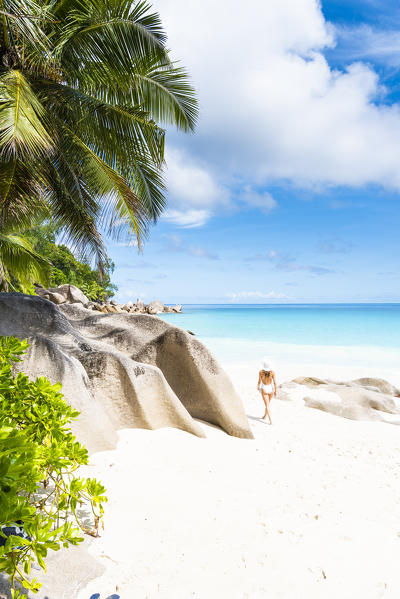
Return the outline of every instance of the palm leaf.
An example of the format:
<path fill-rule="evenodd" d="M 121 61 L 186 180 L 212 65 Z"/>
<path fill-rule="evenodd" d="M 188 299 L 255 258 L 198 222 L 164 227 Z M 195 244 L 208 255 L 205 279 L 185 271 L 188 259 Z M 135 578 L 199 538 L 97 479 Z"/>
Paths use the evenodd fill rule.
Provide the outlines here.
<path fill-rule="evenodd" d="M 6 289 L 13 284 L 10 274 L 20 283 L 24 291 L 33 283 L 39 283 L 45 286 L 49 285 L 51 273 L 51 264 L 44 258 L 35 252 L 29 242 L 20 235 L 0 233 L 0 288 Z"/>
<path fill-rule="evenodd" d="M 149 154 L 154 163 L 161 167 L 164 155 L 164 145 L 165 131 L 149 119 L 149 115 L 137 106 L 133 107 L 121 104 L 115 105 L 97 97 L 57 82 L 38 80 L 35 84 L 35 89 L 43 102 L 45 102 L 48 111 L 73 129 L 77 129 L 86 142 L 96 148 L 96 152 L 102 153 L 105 160 L 112 164 L 117 160 L 124 162 L 129 161 L 129 156 L 133 153 Z"/>
<path fill-rule="evenodd" d="M 152 118 L 163 123 L 174 124 L 184 131 L 193 131 L 198 117 L 198 106 L 194 89 L 188 81 L 188 75 L 184 68 L 175 66 L 168 62 L 161 64 L 154 60 L 149 64 L 149 60 L 136 63 L 131 77 L 136 84 L 132 91 L 132 101 L 140 105 L 151 114 Z"/>
<path fill-rule="evenodd" d="M 11 160 L 5 161 L 0 161 L 0 231 L 8 230 L 19 231 L 29 227 L 33 219 L 44 218 L 48 212 L 48 207 L 43 195 L 44 191 L 43 181 L 39 179 L 40 166 L 34 161 L 26 163 L 15 157 Z"/>
<path fill-rule="evenodd" d="M 60 228 L 61 240 L 70 246 L 72 250 L 89 260 L 95 256 L 97 267 L 102 271 L 107 259 L 105 247 L 97 227 L 99 208 L 97 201 L 89 191 L 81 171 L 68 152 L 64 153 L 60 147 L 57 155 L 48 164 L 48 174 L 49 180 L 47 198 L 53 219 Z"/>
<path fill-rule="evenodd" d="M 42 25 L 51 19 L 48 8 L 42 4 L 31 0 L 1 0 L 0 7 L 0 16 L 3 22 L 4 42 L 6 47 L 20 48 L 24 47 L 25 50 L 37 48 L 42 52 L 48 49 L 47 38 L 44 32 Z"/>
<path fill-rule="evenodd" d="M 128 226 L 129 234 L 135 236 L 139 247 L 141 247 L 142 241 L 146 235 L 148 219 L 141 200 L 134 192 L 123 177 L 100 157 L 80 138 L 70 130 L 66 130 L 71 137 L 71 145 L 74 145 L 77 151 L 84 152 L 86 175 L 85 179 L 94 185 L 97 190 L 97 195 L 102 204 L 100 227 L 108 229 L 108 234 L 118 240 L 121 229 Z"/>
<path fill-rule="evenodd" d="M 53 146 L 53 141 L 44 123 L 45 110 L 21 71 L 11 69 L 0 78 L 0 156 L 10 159 L 14 156 L 26 156 L 35 157 L 50 151 Z"/>
<path fill-rule="evenodd" d="M 160 58 L 164 56 L 166 52 L 164 44 L 166 40 L 158 14 L 149 12 L 151 5 L 146 2 L 133 2 L 129 0 L 109 0 L 105 2 L 101 0 L 72 0 L 62 3 L 60 7 L 55 9 L 56 16 L 62 15 L 65 20 L 58 47 L 61 63 L 66 72 L 73 73 L 73 77 L 78 76 L 83 68 L 87 68 L 91 63 L 95 62 L 106 71 L 108 67 L 125 70 L 130 63 L 140 57 L 155 55 Z"/>

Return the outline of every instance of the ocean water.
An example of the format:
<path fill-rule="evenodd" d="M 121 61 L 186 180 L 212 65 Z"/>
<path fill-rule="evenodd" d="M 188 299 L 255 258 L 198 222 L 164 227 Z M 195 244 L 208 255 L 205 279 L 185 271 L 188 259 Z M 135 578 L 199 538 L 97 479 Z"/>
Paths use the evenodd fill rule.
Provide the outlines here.
<path fill-rule="evenodd" d="M 163 319 L 186 330 L 190 330 L 205 343 L 220 361 L 231 364 L 259 363 L 263 356 L 268 356 L 274 364 L 308 365 L 308 371 L 313 364 L 322 364 L 326 366 L 357 367 L 362 375 L 373 372 L 375 376 L 400 376 L 400 304 L 341 304 L 245 305 L 230 304 L 226 305 L 184 305 L 182 314 L 162 314 Z"/>
<path fill-rule="evenodd" d="M 373 346 L 400 348 L 400 304 L 300 304 L 296 305 L 184 305 L 182 315 L 162 315 L 166 320 L 183 328 L 191 330 L 201 338 L 232 338 L 259 341 L 270 341 L 300 345 Z"/>

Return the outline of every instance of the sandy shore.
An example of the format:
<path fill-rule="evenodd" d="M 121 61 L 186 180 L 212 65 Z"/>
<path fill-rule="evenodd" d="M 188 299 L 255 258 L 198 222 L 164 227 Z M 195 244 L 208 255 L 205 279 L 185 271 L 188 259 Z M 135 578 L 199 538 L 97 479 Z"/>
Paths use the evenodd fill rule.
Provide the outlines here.
<path fill-rule="evenodd" d="M 400 462 L 399 428 L 389 424 L 351 421 L 288 402 L 273 401 L 273 427 L 260 420 L 264 409 L 255 388 L 253 371 L 227 367 L 242 397 L 256 438 L 253 442 L 231 438 L 218 429 L 204 424 L 208 438 L 203 440 L 177 430 L 167 429 L 156 431 L 128 430 L 121 432 L 118 449 L 94 455 L 88 473 L 101 479 L 109 489 L 104 534 L 90 545 L 89 552 L 104 569 L 103 574 L 91 581 L 78 595 L 78 599 L 88 599 L 92 593 L 99 592 L 104 596 L 117 592 L 124 599 L 233 599 L 284 598 L 398 599 L 400 595 L 400 576 L 398 566 L 400 554 Z"/>

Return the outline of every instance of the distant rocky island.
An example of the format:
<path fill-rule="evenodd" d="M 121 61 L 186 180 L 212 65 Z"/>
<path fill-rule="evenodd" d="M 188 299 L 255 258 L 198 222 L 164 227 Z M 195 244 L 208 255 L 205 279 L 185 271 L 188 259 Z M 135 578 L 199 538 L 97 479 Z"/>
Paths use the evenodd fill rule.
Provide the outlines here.
<path fill-rule="evenodd" d="M 66 304 L 79 304 L 88 309 L 104 313 L 125 313 L 146 314 L 155 315 L 161 313 L 182 313 L 182 307 L 179 303 L 174 306 L 166 306 L 159 300 L 154 300 L 146 305 L 140 298 L 135 302 L 129 301 L 123 304 L 119 303 L 112 299 L 108 302 L 98 302 L 90 301 L 88 297 L 76 286 L 68 284 L 64 284 L 57 287 L 46 289 L 40 286 L 35 286 L 35 291 L 37 295 L 52 302 L 57 305 Z"/>

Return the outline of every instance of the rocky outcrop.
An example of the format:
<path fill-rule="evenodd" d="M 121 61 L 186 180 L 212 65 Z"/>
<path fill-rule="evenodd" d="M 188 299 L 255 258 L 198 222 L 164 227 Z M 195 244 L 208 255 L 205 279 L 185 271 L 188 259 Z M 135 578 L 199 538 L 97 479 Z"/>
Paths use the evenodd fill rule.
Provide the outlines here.
<path fill-rule="evenodd" d="M 20 338 L 28 338 L 31 345 L 24 361 L 17 367 L 32 376 L 47 376 L 53 382 L 61 381 L 66 400 L 82 413 L 75 425 L 75 431 L 91 451 L 114 447 L 117 429 L 132 427 L 153 429 L 166 426 L 179 428 L 199 436 L 205 436 L 202 427 L 195 419 L 200 419 L 219 426 L 231 435 L 244 438 L 253 437 L 241 402 L 227 376 L 203 344 L 184 331 L 150 315 L 119 313 L 103 314 L 86 309 L 79 303 L 56 305 L 40 297 L 17 294 L 0 294 L 0 335 L 14 335 Z"/>
<path fill-rule="evenodd" d="M 64 303 L 79 303 L 86 307 L 89 303 L 89 300 L 85 294 L 76 286 L 67 284 L 63 284 L 55 288 L 45 289 L 38 286 L 35 289 L 37 295 L 58 305 Z"/>
<path fill-rule="evenodd" d="M 291 382 L 280 385 L 278 389 L 278 399 L 299 401 L 308 407 L 314 408 L 353 420 L 367 420 L 380 421 L 395 424 L 400 424 L 400 390 L 383 379 L 371 378 L 362 378 L 347 382 L 337 382 L 307 377 L 295 379 Z"/>
<path fill-rule="evenodd" d="M 165 308 L 162 302 L 158 300 L 155 300 L 151 302 L 146 306 L 146 310 L 148 314 L 156 314 L 164 312 L 164 308 Z"/>
<path fill-rule="evenodd" d="M 65 303 L 72 304 L 80 304 L 91 310 L 103 313 L 127 313 L 134 314 L 139 313 L 155 315 L 161 313 L 182 313 L 182 307 L 179 303 L 174 306 L 166 306 L 159 300 L 155 300 L 146 305 L 144 304 L 143 300 L 139 299 L 134 303 L 130 301 L 124 304 L 119 304 L 113 299 L 108 302 L 96 302 L 90 301 L 82 291 L 74 285 L 65 284 L 55 288 L 45 289 L 39 286 L 34 287 L 36 294 L 44 299 L 46 299 L 57 305 Z"/>

